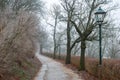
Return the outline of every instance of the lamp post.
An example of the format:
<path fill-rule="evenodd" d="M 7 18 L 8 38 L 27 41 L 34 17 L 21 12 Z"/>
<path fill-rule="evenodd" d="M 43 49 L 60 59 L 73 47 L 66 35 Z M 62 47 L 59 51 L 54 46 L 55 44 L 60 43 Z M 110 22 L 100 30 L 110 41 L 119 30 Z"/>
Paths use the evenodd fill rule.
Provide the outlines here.
<path fill-rule="evenodd" d="M 106 13 L 105 11 L 101 9 L 101 7 L 99 7 L 99 8 L 95 13 L 95 15 L 96 21 L 99 26 L 99 65 L 102 65 L 102 45 L 101 42 L 102 44 L 102 39 L 101 34 L 102 30 L 101 27 L 105 17 Z"/>

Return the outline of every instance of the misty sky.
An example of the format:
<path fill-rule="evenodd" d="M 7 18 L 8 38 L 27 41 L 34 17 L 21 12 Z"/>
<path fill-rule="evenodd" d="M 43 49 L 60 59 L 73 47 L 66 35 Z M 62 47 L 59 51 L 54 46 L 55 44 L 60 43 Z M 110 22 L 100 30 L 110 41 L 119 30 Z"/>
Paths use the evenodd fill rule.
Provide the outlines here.
<path fill-rule="evenodd" d="M 112 15 L 113 20 L 114 19 L 116 24 L 120 24 L 120 9 L 116 9 L 118 10 L 112 11 L 111 15 L 112 13 L 111 17 Z M 52 8 L 52 4 L 59 4 L 59 0 L 43 0 L 46 4 L 46 6 L 48 9 Z M 113 0 L 113 3 L 111 4 L 118 4 L 119 8 L 120 6 L 120 0 Z M 110 4 L 110 6 L 111 6 L 111 5 Z"/>

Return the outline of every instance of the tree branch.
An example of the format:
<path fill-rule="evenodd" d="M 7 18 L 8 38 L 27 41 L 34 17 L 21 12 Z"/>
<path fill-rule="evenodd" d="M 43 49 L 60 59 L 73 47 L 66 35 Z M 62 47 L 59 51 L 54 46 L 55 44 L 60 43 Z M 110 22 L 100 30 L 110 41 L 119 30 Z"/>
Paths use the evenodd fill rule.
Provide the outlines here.
<path fill-rule="evenodd" d="M 82 33 L 79 29 L 74 21 L 70 20 L 70 21 L 74 26 L 76 30 L 79 34 L 81 37 L 82 35 Z"/>
<path fill-rule="evenodd" d="M 80 41 L 80 37 L 78 37 L 71 46 L 70 49 L 71 51 L 76 44 L 77 42 L 78 44 L 81 40 Z"/>

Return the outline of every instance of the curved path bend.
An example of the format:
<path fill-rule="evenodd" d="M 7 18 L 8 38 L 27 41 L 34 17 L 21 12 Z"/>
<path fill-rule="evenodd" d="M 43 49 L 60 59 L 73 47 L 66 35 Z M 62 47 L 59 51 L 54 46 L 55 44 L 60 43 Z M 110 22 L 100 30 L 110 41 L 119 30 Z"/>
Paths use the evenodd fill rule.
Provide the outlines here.
<path fill-rule="evenodd" d="M 38 58 L 42 63 L 42 67 L 40 71 L 38 73 L 34 80 L 81 80 L 83 79 L 79 79 L 81 78 L 75 73 L 71 70 L 67 68 L 62 64 L 53 60 L 54 59 L 49 58 L 39 54 L 36 54 L 36 55 Z"/>

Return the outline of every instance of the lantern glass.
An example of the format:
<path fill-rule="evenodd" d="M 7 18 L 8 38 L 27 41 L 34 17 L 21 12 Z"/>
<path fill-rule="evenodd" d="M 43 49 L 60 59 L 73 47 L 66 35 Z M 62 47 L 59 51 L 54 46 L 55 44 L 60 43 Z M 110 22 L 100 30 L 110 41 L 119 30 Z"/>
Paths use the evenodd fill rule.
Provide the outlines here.
<path fill-rule="evenodd" d="M 105 18 L 106 12 L 101 9 L 101 6 L 95 14 L 95 17 L 97 22 L 103 22 L 104 18 Z"/>
<path fill-rule="evenodd" d="M 103 15 L 105 14 L 96 14 L 95 18 L 96 16 L 96 21 L 99 22 L 103 22 L 105 16 Z"/>

